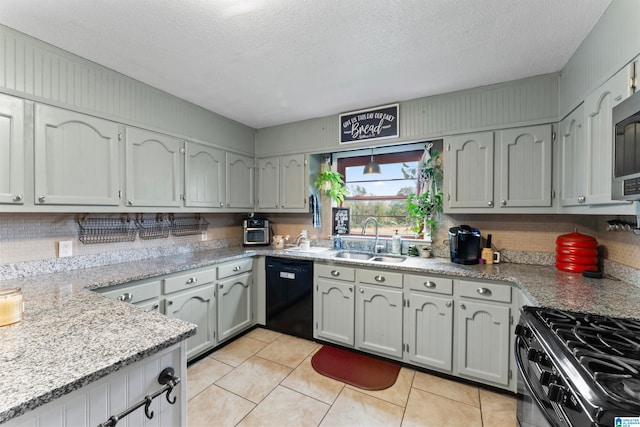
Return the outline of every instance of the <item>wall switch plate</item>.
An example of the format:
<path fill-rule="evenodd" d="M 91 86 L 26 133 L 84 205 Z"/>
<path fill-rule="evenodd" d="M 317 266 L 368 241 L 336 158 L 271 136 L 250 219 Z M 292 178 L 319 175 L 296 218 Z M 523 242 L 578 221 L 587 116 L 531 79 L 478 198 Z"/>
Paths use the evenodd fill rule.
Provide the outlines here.
<path fill-rule="evenodd" d="M 72 241 L 60 241 L 58 245 L 58 256 L 61 257 L 69 257 L 73 255 L 73 250 Z"/>

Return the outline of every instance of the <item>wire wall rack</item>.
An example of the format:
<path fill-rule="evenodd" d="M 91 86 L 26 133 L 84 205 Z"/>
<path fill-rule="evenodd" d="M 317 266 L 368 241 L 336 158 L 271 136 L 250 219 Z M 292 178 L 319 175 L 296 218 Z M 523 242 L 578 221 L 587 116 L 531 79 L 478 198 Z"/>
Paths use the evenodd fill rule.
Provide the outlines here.
<path fill-rule="evenodd" d="M 171 223 L 167 217 L 161 214 L 157 214 L 154 218 L 148 218 L 140 217 L 135 220 L 138 230 L 138 234 L 141 239 L 146 240 L 162 238 L 168 238 L 170 231 Z"/>
<path fill-rule="evenodd" d="M 185 217 L 184 216 L 178 217 L 170 216 L 171 226 L 171 234 L 174 236 L 180 236 L 195 235 L 207 232 L 209 223 L 199 215 Z"/>
<path fill-rule="evenodd" d="M 79 240 L 85 244 L 112 243 L 134 241 L 136 237 L 136 228 L 134 222 L 127 217 L 119 218 L 82 218 L 78 220 L 79 230 Z"/>

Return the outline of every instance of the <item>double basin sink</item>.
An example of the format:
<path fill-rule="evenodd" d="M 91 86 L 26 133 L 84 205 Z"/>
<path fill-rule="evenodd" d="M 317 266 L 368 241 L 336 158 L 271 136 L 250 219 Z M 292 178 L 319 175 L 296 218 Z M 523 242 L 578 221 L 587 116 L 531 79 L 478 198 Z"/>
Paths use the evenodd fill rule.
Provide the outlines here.
<path fill-rule="evenodd" d="M 338 252 L 334 255 L 335 258 L 344 259 L 348 259 L 356 261 L 360 261 L 376 263 L 400 263 L 406 260 L 405 256 L 382 254 L 368 253 L 370 252 L 350 251 L 346 250 Z"/>

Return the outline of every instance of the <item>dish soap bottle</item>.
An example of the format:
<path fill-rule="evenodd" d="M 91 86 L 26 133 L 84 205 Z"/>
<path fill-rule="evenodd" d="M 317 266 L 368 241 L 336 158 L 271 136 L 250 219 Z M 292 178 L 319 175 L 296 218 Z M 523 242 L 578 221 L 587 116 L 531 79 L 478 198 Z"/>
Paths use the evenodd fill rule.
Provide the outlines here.
<path fill-rule="evenodd" d="M 399 255 L 401 252 L 401 246 L 402 242 L 401 241 L 401 237 L 398 233 L 398 230 L 395 230 L 395 234 L 392 237 L 392 244 L 391 253 L 394 254 Z"/>
<path fill-rule="evenodd" d="M 337 234 L 334 238 L 334 249 L 343 249 L 343 242 L 341 237 L 340 234 Z"/>

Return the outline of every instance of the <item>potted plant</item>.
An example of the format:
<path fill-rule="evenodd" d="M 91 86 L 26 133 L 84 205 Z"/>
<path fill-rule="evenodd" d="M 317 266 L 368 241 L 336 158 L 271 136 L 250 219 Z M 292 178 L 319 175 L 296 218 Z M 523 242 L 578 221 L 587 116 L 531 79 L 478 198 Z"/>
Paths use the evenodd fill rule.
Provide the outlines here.
<path fill-rule="evenodd" d="M 327 168 L 321 172 L 320 172 L 314 185 L 320 192 L 327 195 L 335 202 L 339 205 L 344 201 L 344 198 L 348 193 L 341 174 L 333 171 Z"/>
<path fill-rule="evenodd" d="M 442 166 L 439 152 L 433 151 L 430 157 L 419 166 L 420 180 L 422 191 L 419 195 L 414 193 L 408 195 L 407 202 L 407 210 L 409 217 L 416 219 L 418 224 L 412 229 L 417 232 L 422 232 L 424 239 L 430 239 L 432 234 L 436 232 L 438 221 L 438 215 L 443 211 L 443 193 L 438 184 L 442 177 Z"/>

